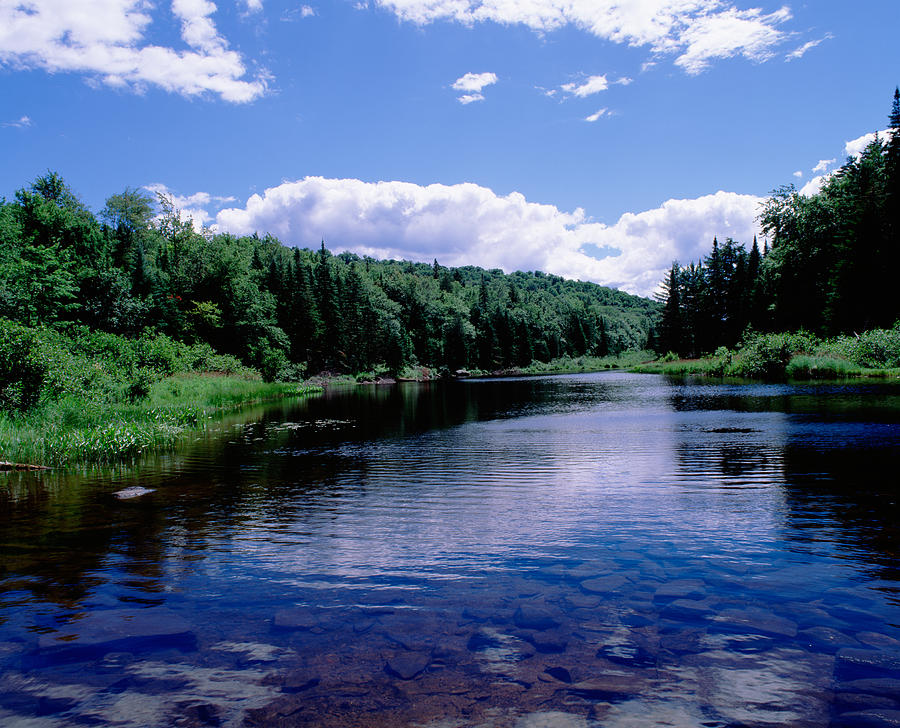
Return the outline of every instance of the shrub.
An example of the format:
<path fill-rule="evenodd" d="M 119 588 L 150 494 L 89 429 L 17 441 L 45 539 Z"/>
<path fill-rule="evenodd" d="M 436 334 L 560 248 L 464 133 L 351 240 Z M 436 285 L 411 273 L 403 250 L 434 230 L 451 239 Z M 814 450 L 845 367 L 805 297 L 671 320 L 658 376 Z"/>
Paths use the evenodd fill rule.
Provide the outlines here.
<path fill-rule="evenodd" d="M 768 380 L 774 380 L 783 379 L 796 342 L 794 336 L 790 334 L 755 334 L 744 342 L 738 354 L 734 358 L 725 371 L 727 375 Z"/>
<path fill-rule="evenodd" d="M 45 384 L 49 363 L 45 354 L 41 349 L 40 342 L 36 331 L 15 323 L 6 319 L 0 319 L 0 407 L 7 410 L 22 411 L 29 409 L 37 403 Z"/>
<path fill-rule="evenodd" d="M 847 359 L 863 367 L 870 368 L 889 368 L 900 367 L 900 328 L 892 329 L 878 329 L 864 332 L 855 336 L 842 336 L 826 343 L 822 348 L 822 353 Z"/>

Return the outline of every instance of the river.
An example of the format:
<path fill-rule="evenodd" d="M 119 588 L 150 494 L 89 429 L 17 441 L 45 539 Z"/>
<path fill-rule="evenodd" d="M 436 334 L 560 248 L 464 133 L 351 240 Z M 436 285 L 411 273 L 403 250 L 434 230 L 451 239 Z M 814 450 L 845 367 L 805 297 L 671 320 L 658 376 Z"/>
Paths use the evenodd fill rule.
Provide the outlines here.
<path fill-rule="evenodd" d="M 0 481 L 0 725 L 34 728 L 69 726 L 513 726 L 517 728 L 613 726 L 900 726 L 900 477 L 900 387 L 893 383 L 832 385 L 697 383 L 614 371 L 595 374 L 334 389 L 319 397 L 253 409 L 214 423 L 174 453 L 146 457 L 132 464 L 72 473 L 8 473 Z M 130 499 L 114 495 L 131 486 L 151 491 Z"/>

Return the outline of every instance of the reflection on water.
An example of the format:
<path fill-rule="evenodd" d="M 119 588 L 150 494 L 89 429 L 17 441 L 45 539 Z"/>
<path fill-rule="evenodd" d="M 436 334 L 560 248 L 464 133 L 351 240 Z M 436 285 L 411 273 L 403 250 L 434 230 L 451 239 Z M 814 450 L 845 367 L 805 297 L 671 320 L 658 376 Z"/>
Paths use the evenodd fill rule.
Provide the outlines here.
<path fill-rule="evenodd" d="M 696 384 L 618 373 L 335 390 L 320 398 L 251 411 L 220 423 L 176 453 L 82 475 L 9 473 L 0 487 L 0 724 L 33 726 L 104 725 L 762 726 L 893 725 L 900 711 L 900 647 L 896 463 L 900 448 L 900 388 L 889 385 L 816 386 Z M 131 485 L 154 490 L 140 497 L 121 501 L 113 493 Z"/>

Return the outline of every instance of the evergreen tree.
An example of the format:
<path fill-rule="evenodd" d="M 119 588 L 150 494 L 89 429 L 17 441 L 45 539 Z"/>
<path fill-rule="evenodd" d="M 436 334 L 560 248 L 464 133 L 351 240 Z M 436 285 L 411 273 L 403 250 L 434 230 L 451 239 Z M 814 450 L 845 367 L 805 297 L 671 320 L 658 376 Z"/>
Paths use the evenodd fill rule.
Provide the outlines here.
<path fill-rule="evenodd" d="M 680 268 L 677 262 L 673 262 L 668 278 L 663 284 L 659 299 L 664 303 L 662 315 L 658 328 L 659 351 L 664 353 L 669 351 L 679 354 L 684 354 L 682 314 L 680 288 Z"/>

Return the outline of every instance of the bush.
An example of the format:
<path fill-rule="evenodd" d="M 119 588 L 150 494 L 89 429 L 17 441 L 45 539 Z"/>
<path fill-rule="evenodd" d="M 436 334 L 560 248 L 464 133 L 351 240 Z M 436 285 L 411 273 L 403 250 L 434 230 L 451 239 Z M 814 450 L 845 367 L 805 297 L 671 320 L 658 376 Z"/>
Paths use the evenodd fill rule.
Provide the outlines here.
<path fill-rule="evenodd" d="M 46 380 L 49 363 L 45 354 L 41 349 L 37 331 L 15 323 L 6 319 L 0 319 L 0 407 L 12 411 L 25 411 L 35 405 L 40 397 Z"/>
<path fill-rule="evenodd" d="M 822 348 L 822 353 L 847 359 L 863 367 L 870 368 L 891 368 L 900 367 L 900 330 L 896 327 L 892 329 L 878 329 L 864 332 L 856 336 L 842 336 L 826 343 Z"/>

